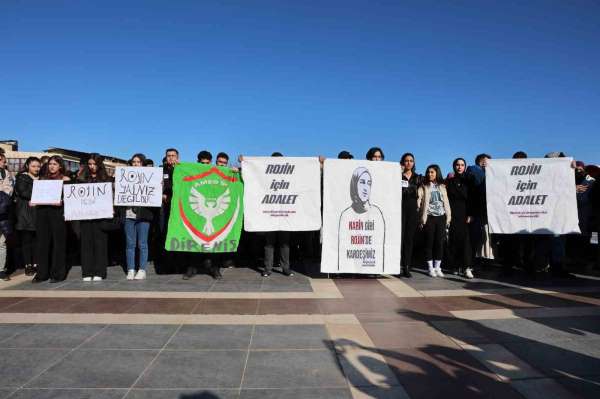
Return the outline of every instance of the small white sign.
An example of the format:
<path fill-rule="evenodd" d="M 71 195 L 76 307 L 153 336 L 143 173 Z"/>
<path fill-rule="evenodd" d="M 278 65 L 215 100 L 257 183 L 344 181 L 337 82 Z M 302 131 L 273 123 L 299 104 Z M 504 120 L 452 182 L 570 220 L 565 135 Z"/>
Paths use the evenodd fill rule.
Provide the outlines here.
<path fill-rule="evenodd" d="M 60 205 L 61 201 L 63 182 L 62 180 L 34 180 L 33 185 L 32 194 L 30 202 L 34 205 Z"/>
<path fill-rule="evenodd" d="M 113 218 L 113 209 L 112 202 L 113 198 L 111 182 L 100 183 L 68 184 L 64 186 L 64 212 L 65 220 L 85 220 Z"/>
<path fill-rule="evenodd" d="M 162 204 L 162 180 L 164 176 L 161 167 L 116 167 L 115 172 L 115 188 L 114 205 L 119 206 L 160 207 Z"/>

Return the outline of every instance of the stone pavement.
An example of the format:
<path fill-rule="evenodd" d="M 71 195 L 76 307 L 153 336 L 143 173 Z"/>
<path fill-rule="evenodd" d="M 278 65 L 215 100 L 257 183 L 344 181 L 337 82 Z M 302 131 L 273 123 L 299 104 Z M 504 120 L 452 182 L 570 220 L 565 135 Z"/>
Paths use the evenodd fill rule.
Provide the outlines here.
<path fill-rule="evenodd" d="M 106 282 L 81 283 L 79 269 L 74 267 L 65 283 L 32 285 L 26 276 L 17 276 L 8 282 L 0 282 L 0 398 L 392 398 L 600 398 L 600 280 L 587 276 L 569 280 L 542 279 L 531 282 L 518 275 L 507 281 L 491 270 L 470 281 L 454 276 L 432 279 L 417 270 L 412 279 L 309 276 L 298 274 L 290 278 L 276 273 L 264 280 L 256 271 L 242 268 L 224 270 L 224 280 L 216 282 L 202 274 L 186 282 L 178 275 L 156 275 L 150 272 L 147 281 L 126 281 L 120 268 L 112 267 Z"/>

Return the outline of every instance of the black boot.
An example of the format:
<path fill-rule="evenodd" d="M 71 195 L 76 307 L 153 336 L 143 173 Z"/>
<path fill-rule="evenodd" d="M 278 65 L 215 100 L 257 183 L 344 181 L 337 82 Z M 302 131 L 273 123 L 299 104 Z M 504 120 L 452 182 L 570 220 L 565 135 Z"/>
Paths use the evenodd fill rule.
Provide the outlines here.
<path fill-rule="evenodd" d="M 25 275 L 28 276 L 33 276 L 35 274 L 35 270 L 33 265 L 27 264 L 29 265 L 25 265 Z"/>
<path fill-rule="evenodd" d="M 403 269 L 402 276 L 407 278 L 411 278 L 412 276 L 411 271 L 410 273 L 410 268 L 409 266 L 405 266 Z"/>
<path fill-rule="evenodd" d="M 216 266 L 211 268 L 211 274 L 213 278 L 219 280 L 223 278 L 223 277 L 218 266 Z"/>
<path fill-rule="evenodd" d="M 0 280 L 9 281 L 10 279 L 9 275 L 6 271 L 2 270 L 1 272 L 0 270 Z"/>
<path fill-rule="evenodd" d="M 190 279 L 196 274 L 196 270 L 193 266 L 189 266 L 184 274 L 182 278 L 185 280 L 189 280 Z"/>

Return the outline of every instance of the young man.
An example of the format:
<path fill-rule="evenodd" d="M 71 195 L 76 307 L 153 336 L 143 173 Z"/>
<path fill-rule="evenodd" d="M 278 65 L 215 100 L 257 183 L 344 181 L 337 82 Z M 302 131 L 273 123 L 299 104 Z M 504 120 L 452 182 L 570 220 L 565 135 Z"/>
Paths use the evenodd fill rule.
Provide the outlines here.
<path fill-rule="evenodd" d="M 174 169 L 179 162 L 179 153 L 177 149 L 173 148 L 170 148 L 165 151 L 165 156 L 163 160 L 163 187 L 162 206 L 160 210 L 159 225 L 158 227 L 162 238 L 159 242 L 162 243 L 159 254 L 161 254 L 159 262 L 160 266 L 160 269 L 169 269 L 170 272 L 178 270 L 176 263 L 182 258 L 175 253 L 173 253 L 166 251 L 164 246 L 167 234 L 169 217 L 170 217 L 171 201 L 173 193 L 173 185 L 172 181 Z"/>
<path fill-rule="evenodd" d="M 9 212 L 11 205 L 11 198 L 13 191 L 13 179 L 6 167 L 6 158 L 4 154 L 0 154 L 0 279 L 7 280 L 9 277 L 6 269 L 7 251 L 6 240 L 11 231 Z"/>
<path fill-rule="evenodd" d="M 203 254 L 190 254 L 189 258 L 193 258 L 198 259 L 202 263 L 204 267 L 214 279 L 222 279 L 222 275 L 217 261 L 217 257 L 215 254 L 205 253 Z M 212 155 L 209 151 L 203 150 L 198 153 L 197 158 L 197 162 L 206 165 L 210 165 L 212 161 Z M 196 267 L 192 265 L 193 261 L 190 261 L 186 271 L 182 278 L 185 280 L 192 278 L 197 272 Z"/>

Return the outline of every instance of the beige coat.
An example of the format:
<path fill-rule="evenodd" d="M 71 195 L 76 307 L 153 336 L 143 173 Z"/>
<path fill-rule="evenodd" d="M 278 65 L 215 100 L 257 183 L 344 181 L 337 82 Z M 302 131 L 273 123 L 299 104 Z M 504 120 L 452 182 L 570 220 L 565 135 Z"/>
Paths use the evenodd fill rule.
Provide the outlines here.
<path fill-rule="evenodd" d="M 428 217 L 428 212 L 427 212 L 431 194 L 431 190 L 429 185 L 421 185 L 418 189 L 418 198 L 417 200 L 420 224 L 425 225 Z M 438 188 L 441 194 L 442 200 L 444 207 L 446 218 L 446 225 L 449 226 L 451 221 L 451 210 L 448 198 L 446 187 L 444 184 L 440 184 Z"/>

